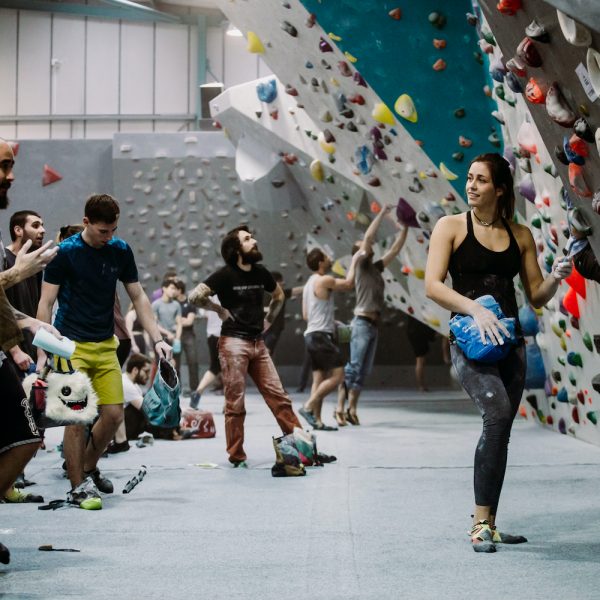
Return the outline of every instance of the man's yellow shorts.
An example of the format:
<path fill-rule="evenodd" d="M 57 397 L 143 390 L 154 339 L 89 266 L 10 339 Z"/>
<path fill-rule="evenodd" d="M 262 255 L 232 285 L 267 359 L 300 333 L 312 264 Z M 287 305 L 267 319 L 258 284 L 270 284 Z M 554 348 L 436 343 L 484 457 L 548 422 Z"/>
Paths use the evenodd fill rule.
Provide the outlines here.
<path fill-rule="evenodd" d="M 86 373 L 89 378 L 98 397 L 98 405 L 109 405 L 123 404 L 123 396 L 122 375 L 116 352 L 119 343 L 118 338 L 114 337 L 100 342 L 76 342 L 76 348 L 71 358 L 71 362 L 74 368 Z"/>

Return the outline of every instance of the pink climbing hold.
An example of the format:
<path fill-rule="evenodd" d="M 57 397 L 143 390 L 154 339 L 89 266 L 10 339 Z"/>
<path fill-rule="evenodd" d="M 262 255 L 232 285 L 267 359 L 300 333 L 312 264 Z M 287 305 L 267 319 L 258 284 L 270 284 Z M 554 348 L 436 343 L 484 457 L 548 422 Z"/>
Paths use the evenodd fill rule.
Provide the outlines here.
<path fill-rule="evenodd" d="M 62 180 L 63 177 L 55 170 L 50 167 L 46 164 L 45 164 L 43 169 L 42 186 L 46 186 L 56 182 Z"/>

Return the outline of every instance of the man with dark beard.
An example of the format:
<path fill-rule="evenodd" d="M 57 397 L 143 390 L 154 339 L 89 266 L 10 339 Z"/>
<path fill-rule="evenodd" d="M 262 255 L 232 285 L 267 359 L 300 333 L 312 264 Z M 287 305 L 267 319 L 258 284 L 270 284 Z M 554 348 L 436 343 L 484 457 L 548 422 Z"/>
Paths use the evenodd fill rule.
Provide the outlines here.
<path fill-rule="evenodd" d="M 28 253 L 31 243 L 27 242 L 17 254 L 14 266 L 3 272 L 5 250 L 0 236 L 0 389 L 2 393 L 2 400 L 0 404 L 0 497 L 4 497 L 11 489 L 15 480 L 38 449 L 41 439 L 18 376 L 12 364 L 7 359 L 3 351 L 8 351 L 22 340 L 21 329 L 27 329 L 34 332 L 42 326 L 59 337 L 61 336 L 56 329 L 14 309 L 7 300 L 4 290 L 42 270 L 55 256 L 57 249 L 49 249 L 51 242 L 41 246 L 38 250 Z M 0 209 L 6 209 L 8 205 L 8 191 L 14 178 L 13 170 L 14 156 L 11 146 L 4 140 L 0 138 Z M 7 564 L 10 558 L 9 551 L 4 545 L 0 544 L 0 562 Z"/>
<path fill-rule="evenodd" d="M 217 312 L 222 321 L 222 328 L 218 344 L 225 398 L 225 423 L 227 450 L 230 462 L 236 467 L 247 468 L 246 455 L 243 448 L 245 411 L 245 375 L 250 375 L 276 419 L 282 431 L 286 434 L 301 426 L 293 410 L 290 398 L 285 391 L 263 340 L 263 332 L 272 324 L 284 301 L 284 292 L 267 269 L 259 263 L 262 259 L 255 240 L 246 226 L 240 226 L 227 233 L 221 244 L 221 254 L 227 265 L 211 275 L 190 293 L 188 301 L 203 308 Z M 266 316 L 263 310 L 263 297 L 265 292 L 272 296 Z M 217 293 L 221 306 L 208 299 Z"/>

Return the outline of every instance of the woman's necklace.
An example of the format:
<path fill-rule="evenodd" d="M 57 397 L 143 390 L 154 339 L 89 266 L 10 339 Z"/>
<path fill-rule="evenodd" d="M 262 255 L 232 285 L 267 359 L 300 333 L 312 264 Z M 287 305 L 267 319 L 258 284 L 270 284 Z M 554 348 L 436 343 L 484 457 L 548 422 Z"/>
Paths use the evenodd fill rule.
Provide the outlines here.
<path fill-rule="evenodd" d="M 480 224 L 485 227 L 490 227 L 496 223 L 499 219 L 499 217 L 496 217 L 493 221 L 489 222 L 483 220 L 478 217 L 474 210 L 472 210 L 472 213 Z"/>

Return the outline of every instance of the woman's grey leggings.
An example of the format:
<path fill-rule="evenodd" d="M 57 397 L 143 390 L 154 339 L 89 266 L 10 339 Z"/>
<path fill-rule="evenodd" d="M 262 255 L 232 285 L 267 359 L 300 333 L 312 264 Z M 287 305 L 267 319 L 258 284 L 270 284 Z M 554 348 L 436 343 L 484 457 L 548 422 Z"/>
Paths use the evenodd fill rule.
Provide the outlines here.
<path fill-rule="evenodd" d="M 456 344 L 451 344 L 451 355 L 460 383 L 479 409 L 483 420 L 483 431 L 475 451 L 474 476 L 475 504 L 479 506 L 491 506 L 491 515 L 496 515 L 506 469 L 508 446 L 512 424 L 517 412 L 524 388 L 526 367 L 525 345 L 515 346 L 503 360 L 493 364 L 486 364 L 468 360 Z"/>

